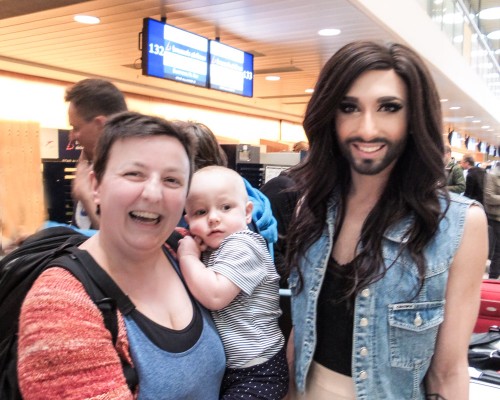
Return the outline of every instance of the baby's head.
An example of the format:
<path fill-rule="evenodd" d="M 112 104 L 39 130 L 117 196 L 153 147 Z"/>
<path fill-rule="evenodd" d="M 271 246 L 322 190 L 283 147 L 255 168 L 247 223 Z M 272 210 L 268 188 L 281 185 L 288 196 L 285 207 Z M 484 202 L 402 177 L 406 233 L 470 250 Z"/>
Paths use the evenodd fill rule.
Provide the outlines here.
<path fill-rule="evenodd" d="M 249 201 L 243 178 L 236 172 L 228 168 L 217 166 L 210 166 L 198 170 L 193 176 L 186 203 L 186 217 L 192 235 L 200 238 L 208 248 L 214 249 L 219 247 L 222 241 L 228 236 L 236 232 L 246 229 L 252 217 L 253 204 Z"/>

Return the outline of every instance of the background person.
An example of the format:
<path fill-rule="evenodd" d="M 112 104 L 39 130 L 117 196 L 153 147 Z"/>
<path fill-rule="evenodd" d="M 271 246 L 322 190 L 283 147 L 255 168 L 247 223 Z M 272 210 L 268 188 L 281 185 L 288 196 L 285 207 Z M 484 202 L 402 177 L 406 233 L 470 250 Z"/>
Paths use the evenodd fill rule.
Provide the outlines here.
<path fill-rule="evenodd" d="M 233 170 L 221 167 L 211 166 L 199 170 L 194 174 L 186 205 L 186 217 L 192 237 L 187 236 L 180 241 L 178 253 L 181 270 L 191 291 L 201 304 L 210 309 L 224 346 L 227 360 L 227 367 L 221 392 L 221 399 L 281 399 L 286 395 L 288 388 L 288 373 L 284 345 L 284 338 L 277 322 L 280 314 L 279 303 L 279 278 L 264 239 L 258 234 L 249 230 L 247 226 L 252 217 L 252 203 L 249 199 L 241 176 Z"/>
<path fill-rule="evenodd" d="M 214 133 L 205 125 L 201 123 L 189 121 L 189 122 L 178 121 L 177 123 L 180 127 L 196 137 L 195 171 L 207 166 L 220 166 L 227 167 L 227 155 L 219 144 Z M 258 189 L 253 187 L 244 177 L 243 179 L 248 195 L 253 205 L 252 218 L 250 224 L 250 229 L 262 235 L 266 241 L 270 252 L 274 255 L 274 245 L 278 238 L 277 222 L 273 215 L 271 205 L 268 198 Z M 181 220 L 180 225 L 185 228 L 185 223 Z"/>
<path fill-rule="evenodd" d="M 489 279 L 498 279 L 500 275 L 500 164 L 498 161 L 485 176 L 484 189 L 484 207 L 488 218 L 488 222 L 490 229 L 490 243 L 491 262 L 489 268 Z"/>
<path fill-rule="evenodd" d="M 460 194 L 464 192 L 466 187 L 464 175 L 463 170 L 460 166 L 451 156 L 451 147 L 445 144 L 444 157 L 444 161 L 446 173 L 446 185 L 447 189 L 451 192 Z"/>
<path fill-rule="evenodd" d="M 287 261 L 292 270 L 289 281 L 292 292 L 293 330 L 289 355 L 294 367 L 294 378 L 299 397 L 318 400 L 327 399 L 467 399 L 469 391 L 467 349 L 479 308 L 479 292 L 486 259 L 487 228 L 483 210 L 463 196 L 449 195 L 439 182 L 444 182 L 442 127 L 439 97 L 429 72 L 417 54 L 404 45 L 355 42 L 343 47 L 325 64 L 307 108 L 303 125 L 310 144 L 309 155 L 293 174 L 301 194 L 300 205 L 289 228 Z"/>
<path fill-rule="evenodd" d="M 466 185 L 465 189 L 464 194 L 467 197 L 475 200 L 482 204 L 483 204 L 484 183 L 485 175 L 485 169 L 475 166 L 474 158 L 469 154 L 465 154 L 460 163 L 463 169 L 465 176 Z"/>
<path fill-rule="evenodd" d="M 130 399 L 137 397 L 151 399 L 200 399 L 217 400 L 225 365 L 224 349 L 209 313 L 192 298 L 181 278 L 176 261 L 164 248 L 164 242 L 174 229 L 183 211 L 191 176 L 194 148 L 191 137 L 163 119 L 125 112 L 108 119 L 96 150 L 94 168 L 91 175 L 94 204 L 100 208 L 100 230 L 81 245 L 128 297 L 135 307 L 126 315 L 119 314 L 117 347 L 113 347 L 109 331 L 105 328 L 101 313 L 82 287 L 80 282 L 64 269 L 51 268 L 41 274 L 26 297 L 20 316 L 18 376 L 23 399 L 83 398 Z M 138 393 L 131 393 L 125 381 L 118 353 L 133 361 L 139 380 Z"/>
<path fill-rule="evenodd" d="M 99 229 L 99 220 L 95 212 L 89 174 L 91 170 L 94 157 L 94 150 L 101 134 L 107 118 L 113 114 L 126 111 L 127 107 L 124 96 L 120 90 L 110 82 L 102 79 L 85 79 L 68 88 L 65 95 L 65 101 L 69 102 L 68 113 L 69 123 L 72 127 L 70 135 L 70 140 L 78 142 L 83 148 L 78 162 L 74 179 L 72 183 L 72 194 L 75 204 L 72 224 L 81 229 Z"/>

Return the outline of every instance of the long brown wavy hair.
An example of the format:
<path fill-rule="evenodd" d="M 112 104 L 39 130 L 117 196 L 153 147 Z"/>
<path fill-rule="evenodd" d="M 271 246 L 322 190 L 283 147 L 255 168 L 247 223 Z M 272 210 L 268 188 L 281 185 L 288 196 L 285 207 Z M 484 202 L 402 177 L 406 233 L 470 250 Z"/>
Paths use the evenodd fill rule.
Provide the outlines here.
<path fill-rule="evenodd" d="M 413 215 L 414 222 L 406 234 L 406 248 L 417 265 L 421 284 L 426 270 L 423 250 L 436 231 L 443 214 L 439 202 L 440 192 L 448 199 L 446 192 L 441 190 L 444 178 L 441 106 L 436 88 L 430 73 L 418 55 L 406 46 L 394 43 L 383 44 L 369 41 L 357 41 L 344 46 L 330 58 L 321 71 L 313 94 L 307 107 L 303 124 L 310 146 L 308 157 L 291 171 L 298 192 L 302 195 L 298 209 L 291 222 L 287 236 L 288 251 L 286 257 L 288 271 L 298 267 L 298 261 L 320 236 L 325 227 L 327 203 L 336 189 L 340 194 L 340 222 L 343 218 L 345 198 L 351 183 L 350 165 L 340 152 L 335 125 L 336 111 L 354 81 L 365 72 L 375 70 L 394 70 L 406 85 L 408 94 L 408 131 L 406 147 L 392 170 L 387 184 L 379 200 L 365 220 L 359 240 L 361 251 L 357 258 L 356 273 L 353 285 L 348 291 L 351 295 L 382 277 L 386 269 L 382 255 L 382 234 L 392 225 L 406 216 Z"/>

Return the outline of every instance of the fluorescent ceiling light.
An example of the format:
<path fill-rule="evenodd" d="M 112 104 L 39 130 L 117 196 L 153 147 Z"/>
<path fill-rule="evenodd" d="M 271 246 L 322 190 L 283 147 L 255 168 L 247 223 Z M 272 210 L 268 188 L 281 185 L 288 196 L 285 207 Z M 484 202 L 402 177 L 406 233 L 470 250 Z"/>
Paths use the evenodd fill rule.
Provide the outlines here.
<path fill-rule="evenodd" d="M 487 38 L 491 40 L 495 40 L 500 39 L 500 30 L 490 32 L 487 36 Z"/>
<path fill-rule="evenodd" d="M 493 63 L 482 63 L 477 65 L 478 68 L 489 69 L 493 68 Z"/>
<path fill-rule="evenodd" d="M 342 30 L 333 28 L 328 28 L 326 29 L 322 29 L 317 33 L 321 36 L 336 36 L 340 34 Z"/>
<path fill-rule="evenodd" d="M 452 110 L 457 110 L 461 108 L 460 106 L 453 106 L 448 109 Z"/>
<path fill-rule="evenodd" d="M 100 19 L 98 17 L 86 15 L 75 15 L 74 18 L 75 21 L 80 23 L 89 24 L 98 24 L 100 23 Z"/>
<path fill-rule="evenodd" d="M 493 7 L 491 8 L 485 9 L 479 12 L 479 18 L 482 19 L 500 19 L 500 7 Z"/>
<path fill-rule="evenodd" d="M 278 76 L 266 76 L 265 79 L 269 81 L 279 81 L 280 79 L 280 77 Z"/>
<path fill-rule="evenodd" d="M 313 93 L 314 91 L 314 89 L 310 88 L 309 88 L 304 91 L 307 93 Z"/>
<path fill-rule="evenodd" d="M 460 12 L 456 12 L 458 13 L 449 13 L 444 15 L 443 18 L 443 23 L 448 24 L 458 24 L 463 22 L 464 20 L 463 14 Z"/>
<path fill-rule="evenodd" d="M 439 100 L 441 101 L 439 102 L 446 102 L 449 100 L 445 98 L 443 98 Z"/>

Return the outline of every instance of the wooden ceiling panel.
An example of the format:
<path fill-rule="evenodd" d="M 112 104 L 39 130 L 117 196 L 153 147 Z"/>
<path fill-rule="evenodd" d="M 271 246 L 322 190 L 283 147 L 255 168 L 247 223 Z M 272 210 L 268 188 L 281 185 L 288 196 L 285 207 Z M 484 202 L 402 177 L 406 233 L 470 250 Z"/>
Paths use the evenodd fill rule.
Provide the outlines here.
<path fill-rule="evenodd" d="M 42 1 L 24 0 L 1 0 L 2 6 L 0 13 L 0 62 L 13 62 L 13 72 L 31 71 L 35 68 L 40 76 L 59 79 L 68 76 L 75 80 L 87 76 L 97 76 L 113 80 L 130 92 L 164 97 L 170 99 L 276 117 L 300 122 L 309 96 L 303 90 L 313 87 L 320 69 L 326 60 L 345 43 L 360 39 L 395 40 L 393 36 L 372 21 L 348 0 L 251 0 L 96 0 L 88 1 L 46 0 Z M 142 28 L 142 18 L 150 17 L 158 20 L 165 15 L 168 23 L 212 39 L 218 36 L 222 42 L 255 54 L 254 98 L 250 99 L 141 75 L 140 66 L 141 53 L 138 47 L 138 35 Z M 83 25 L 72 21 L 75 14 L 97 15 L 102 21 L 99 25 Z M 341 36 L 327 38 L 316 35 L 319 28 L 338 28 L 342 30 Z M 264 80 L 264 71 L 280 71 L 281 81 L 271 82 Z M 2 5 L 9 3 L 8 12 Z"/>

